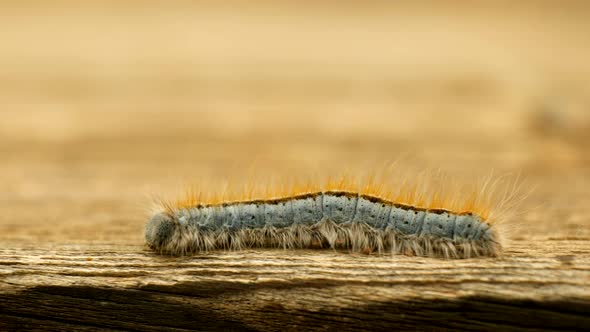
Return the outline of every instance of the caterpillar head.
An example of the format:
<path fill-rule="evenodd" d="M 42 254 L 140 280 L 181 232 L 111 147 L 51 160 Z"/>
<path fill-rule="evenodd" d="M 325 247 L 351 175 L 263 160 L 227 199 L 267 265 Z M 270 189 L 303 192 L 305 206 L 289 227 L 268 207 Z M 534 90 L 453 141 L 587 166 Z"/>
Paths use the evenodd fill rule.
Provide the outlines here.
<path fill-rule="evenodd" d="M 163 247 L 165 243 L 167 243 L 172 236 L 174 232 L 175 228 L 175 222 L 171 216 L 165 213 L 157 213 L 149 220 L 145 227 L 145 238 L 147 243 L 150 247 L 159 249 Z"/>

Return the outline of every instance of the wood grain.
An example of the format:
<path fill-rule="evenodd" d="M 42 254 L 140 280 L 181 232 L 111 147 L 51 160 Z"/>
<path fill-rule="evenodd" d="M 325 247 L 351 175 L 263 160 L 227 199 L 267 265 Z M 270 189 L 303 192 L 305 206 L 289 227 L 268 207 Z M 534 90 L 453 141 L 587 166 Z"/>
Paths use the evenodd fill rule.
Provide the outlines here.
<path fill-rule="evenodd" d="M 293 251 L 273 250 L 206 254 L 194 257 L 175 258 L 158 256 L 139 246 L 90 245 L 80 246 L 58 245 L 0 251 L 0 262 L 2 266 L 1 323 L 5 329 L 25 325 L 30 329 L 61 329 L 65 327 L 90 330 L 103 328 L 145 330 L 168 328 L 188 329 L 289 330 L 309 329 L 320 330 L 356 330 L 361 329 L 386 330 L 394 326 L 403 329 L 445 329 L 574 330 L 590 326 L 590 254 L 586 241 L 548 241 L 541 244 L 533 242 L 520 243 L 498 259 L 444 260 L 399 256 L 370 256 L 328 251 Z"/>
<path fill-rule="evenodd" d="M 73 2 L 65 0 L 44 3 L 18 2 L 0 5 L 0 330 L 352 330 L 590 330 L 590 320 L 590 140 L 590 87 L 590 11 L 585 1 L 481 1 L 477 3 L 374 1 L 362 6 L 352 2 L 315 1 L 304 6 L 291 1 L 233 3 L 151 1 L 140 9 L 134 1 Z M 155 255 L 145 247 L 142 232 L 154 194 L 168 196 L 191 184 L 206 186 L 229 178 L 235 186 L 278 174 L 289 178 L 346 169 L 369 173 L 396 159 L 412 170 L 441 169 L 464 181 L 491 173 L 521 178 L 527 198 L 503 227 L 509 237 L 503 257 L 495 259 L 444 260 L 415 257 L 363 255 L 325 250 L 219 252 L 179 258 Z"/>

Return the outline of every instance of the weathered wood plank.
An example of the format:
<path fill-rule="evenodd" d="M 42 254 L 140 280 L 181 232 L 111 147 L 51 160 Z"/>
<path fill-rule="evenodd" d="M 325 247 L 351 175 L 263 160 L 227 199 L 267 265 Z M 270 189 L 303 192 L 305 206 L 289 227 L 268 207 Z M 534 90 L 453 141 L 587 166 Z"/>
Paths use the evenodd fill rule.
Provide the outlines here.
<path fill-rule="evenodd" d="M 590 247 L 587 241 L 548 241 L 544 244 L 529 242 L 516 243 L 503 257 L 495 259 L 445 260 L 418 257 L 362 255 L 343 252 L 303 250 L 294 251 L 274 250 L 216 253 L 178 258 L 155 255 L 141 246 L 87 245 L 60 245 L 9 249 L 11 244 L 3 244 L 0 254 L 0 303 L 3 328 L 22 327 L 44 330 L 71 328 L 90 330 L 105 328 L 131 330 L 186 329 L 291 330 L 302 329 L 349 330 L 362 329 L 385 330 L 395 327 L 403 329 L 454 329 L 573 330 L 590 326 Z"/>

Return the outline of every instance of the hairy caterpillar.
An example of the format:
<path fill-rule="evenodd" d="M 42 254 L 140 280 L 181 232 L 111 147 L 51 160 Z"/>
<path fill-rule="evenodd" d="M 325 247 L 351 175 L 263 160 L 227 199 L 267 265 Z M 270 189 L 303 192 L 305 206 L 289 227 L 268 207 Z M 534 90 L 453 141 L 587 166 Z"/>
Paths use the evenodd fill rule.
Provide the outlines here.
<path fill-rule="evenodd" d="M 176 255 L 220 249 L 236 250 L 255 247 L 300 248 L 348 248 L 354 251 L 379 252 L 449 258 L 465 258 L 483 256 L 498 256 L 502 249 L 499 233 L 486 189 L 490 187 L 488 180 L 479 191 L 459 199 L 461 195 L 442 195 L 439 191 L 431 194 L 420 193 L 416 186 L 401 186 L 396 194 L 384 194 L 383 186 L 369 185 L 360 187 L 343 180 L 335 183 L 329 182 L 325 185 L 291 190 L 291 194 L 263 195 L 225 201 L 221 199 L 201 199 L 199 195 L 189 194 L 185 200 L 170 204 L 164 204 L 163 209 L 152 216 L 145 227 L 145 238 L 148 245 L 157 252 Z M 514 197 L 510 193 L 502 198 L 500 208 Z"/>

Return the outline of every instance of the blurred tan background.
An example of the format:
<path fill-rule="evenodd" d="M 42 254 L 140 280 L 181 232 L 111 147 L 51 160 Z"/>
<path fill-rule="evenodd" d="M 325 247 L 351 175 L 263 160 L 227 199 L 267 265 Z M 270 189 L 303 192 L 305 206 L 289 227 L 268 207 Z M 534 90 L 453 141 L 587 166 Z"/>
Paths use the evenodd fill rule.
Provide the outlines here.
<path fill-rule="evenodd" d="M 517 239 L 561 239 L 586 240 L 590 238 L 590 156 L 590 4 L 586 1 L 380 1 L 235 1 L 231 2 L 153 1 L 95 1 L 2 1 L 0 11 L 0 239 L 13 243 L 58 242 L 142 243 L 142 229 L 151 193 L 172 192 L 195 177 L 218 178 L 246 176 L 254 167 L 258 173 L 280 169 L 295 174 L 319 168 L 364 163 L 377 165 L 404 157 L 412 167 L 437 167 L 455 174 L 521 173 L 534 190 L 523 207 Z"/>

